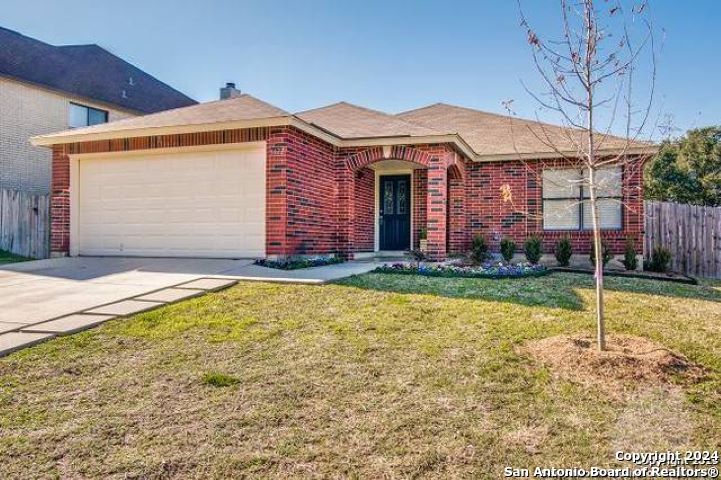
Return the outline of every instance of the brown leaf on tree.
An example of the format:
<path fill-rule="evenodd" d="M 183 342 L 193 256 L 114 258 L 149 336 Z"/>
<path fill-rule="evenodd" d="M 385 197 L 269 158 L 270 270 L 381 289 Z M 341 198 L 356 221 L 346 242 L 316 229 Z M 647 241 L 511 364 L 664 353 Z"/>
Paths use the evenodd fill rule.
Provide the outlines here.
<path fill-rule="evenodd" d="M 504 203 L 508 203 L 513 201 L 513 196 L 511 187 L 509 184 L 505 184 L 500 187 L 500 197 Z"/>
<path fill-rule="evenodd" d="M 540 41 L 536 34 L 532 30 L 528 30 L 528 43 L 533 46 L 540 48 Z"/>

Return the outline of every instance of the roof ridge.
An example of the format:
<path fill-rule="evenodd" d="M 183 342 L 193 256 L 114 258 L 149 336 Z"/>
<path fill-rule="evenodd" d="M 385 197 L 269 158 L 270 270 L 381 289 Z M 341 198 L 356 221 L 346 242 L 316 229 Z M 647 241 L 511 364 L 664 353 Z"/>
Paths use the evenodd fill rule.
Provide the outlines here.
<path fill-rule="evenodd" d="M 252 94 L 241 92 L 241 94 L 235 97 L 228 99 L 221 99 L 209 102 L 203 102 L 206 103 L 212 103 L 226 101 L 232 101 L 237 99 L 246 97 L 269 106 L 281 111 L 284 113 L 284 116 L 293 116 L 294 114 L 284 109 L 252 95 Z"/>
<path fill-rule="evenodd" d="M 398 116 L 403 115 L 409 113 L 427 109 L 437 106 L 442 105 L 453 106 L 442 102 L 436 102 L 431 104 L 420 107 L 402 111 L 396 113 L 393 115 Z"/>
<path fill-rule="evenodd" d="M 5 27 L 0 26 L 0 30 L 2 30 L 6 32 L 8 32 L 17 36 L 25 38 L 37 43 L 50 47 L 56 47 L 56 46 L 30 36 L 24 34 L 16 30 L 15 30 Z"/>
<path fill-rule="evenodd" d="M 395 117 L 395 115 L 379 110 L 374 109 L 346 101 L 339 101 L 327 105 L 298 112 L 295 115 L 299 115 L 315 111 L 321 110 L 339 105 L 346 105 L 355 108 L 373 113 L 380 114 L 386 116 Z"/>
<path fill-rule="evenodd" d="M 61 49 L 71 48 L 90 47 L 95 47 L 108 51 L 96 43 L 89 43 L 87 44 L 78 44 L 56 45 L 52 45 L 56 48 Z"/>
<path fill-rule="evenodd" d="M 404 115 L 409 113 L 416 112 L 438 106 L 443 106 L 452 108 L 495 117 L 502 119 L 509 119 L 532 124 L 546 126 L 555 128 L 575 130 L 581 130 L 576 127 L 569 127 L 539 120 L 526 118 L 508 114 L 509 115 L 494 112 L 490 112 L 469 107 L 463 106 L 442 102 L 436 102 L 436 103 L 422 107 L 401 112 L 396 115 Z"/>
<path fill-rule="evenodd" d="M 378 110 L 344 101 L 340 101 L 325 106 L 296 113 L 295 115 L 300 117 L 302 120 L 302 116 L 309 113 L 331 108 L 336 106 L 343 105 L 351 107 L 358 110 L 368 112 L 375 115 L 379 115 L 400 123 L 406 125 L 427 130 L 430 135 L 431 132 L 440 133 L 437 129 L 423 124 L 398 117 L 397 115 Z M 309 121 L 313 125 L 318 126 L 315 122 Z"/>
<path fill-rule="evenodd" d="M 348 103 L 343 101 L 339 101 L 330 104 L 305 110 L 299 111 L 292 114 L 295 115 L 299 115 L 324 109 L 338 105 L 342 104 L 346 104 Z"/>
<path fill-rule="evenodd" d="M 348 102 L 342 102 L 347 104 L 363 110 L 375 113 L 394 118 L 395 120 L 403 122 L 405 124 L 426 129 L 440 134 L 441 132 L 436 129 L 436 128 L 416 122 L 401 118 L 396 115 L 362 106 L 352 104 Z"/>

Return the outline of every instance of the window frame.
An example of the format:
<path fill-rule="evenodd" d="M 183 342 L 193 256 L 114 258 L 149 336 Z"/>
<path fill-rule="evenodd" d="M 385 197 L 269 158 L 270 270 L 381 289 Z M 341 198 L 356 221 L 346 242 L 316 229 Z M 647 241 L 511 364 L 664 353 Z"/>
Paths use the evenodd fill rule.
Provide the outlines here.
<path fill-rule="evenodd" d="M 98 125 L 109 122 L 109 112 L 110 111 L 94 107 L 71 101 L 69 102 L 68 119 L 68 124 L 69 128 L 82 128 L 95 125 Z M 80 107 L 85 109 L 85 125 L 79 126 L 74 126 L 70 125 L 70 119 L 71 115 L 70 110 L 74 107 Z M 90 117 L 91 111 L 99 112 L 103 114 L 105 120 L 102 122 L 90 124 Z"/>
<path fill-rule="evenodd" d="M 589 232 L 593 230 L 592 224 L 586 228 L 584 224 L 584 209 L 585 201 L 591 198 L 588 196 L 584 196 L 584 187 L 583 182 L 580 182 L 577 188 L 578 192 L 578 196 L 568 197 L 562 197 L 546 198 L 543 182 L 543 173 L 547 170 L 577 170 L 573 168 L 548 168 L 542 170 L 541 177 L 541 209 L 542 231 L 547 232 Z M 547 228 L 545 220 L 545 211 L 546 201 L 568 201 L 571 200 L 578 202 L 578 228 Z M 621 194 L 617 196 L 599 195 L 596 199 L 605 199 L 618 200 L 620 211 L 620 221 L 618 227 L 601 227 L 601 231 L 607 231 L 618 232 L 624 230 L 625 218 L 625 210 L 623 207 L 623 189 L 625 177 L 625 169 L 621 165 L 605 167 L 609 169 L 620 169 Z M 581 169 L 581 176 L 588 169 L 585 167 Z"/>

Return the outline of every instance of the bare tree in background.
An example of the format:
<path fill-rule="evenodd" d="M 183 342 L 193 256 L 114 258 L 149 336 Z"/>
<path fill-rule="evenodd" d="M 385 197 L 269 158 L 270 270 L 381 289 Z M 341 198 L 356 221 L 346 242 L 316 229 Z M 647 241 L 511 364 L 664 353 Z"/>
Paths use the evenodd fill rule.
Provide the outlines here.
<path fill-rule="evenodd" d="M 533 52 L 533 60 L 542 81 L 541 91 L 533 91 L 524 84 L 527 91 L 539 104 L 541 109 L 553 112 L 560 117 L 563 128 L 537 123 L 521 122 L 520 128 L 512 118 L 512 131 L 523 128 L 526 136 L 531 132 L 536 141 L 544 144 L 552 156 L 582 173 L 573 181 L 588 192 L 588 199 L 581 195 L 584 204 L 590 209 L 595 257 L 596 311 L 598 349 L 606 349 L 604 301 L 603 253 L 599 212 L 599 192 L 608 187 L 608 177 L 601 173 L 610 166 L 622 166 L 625 172 L 642 168 L 644 158 L 654 153 L 654 147 L 640 139 L 648 133 L 652 107 L 656 70 L 654 37 L 647 0 L 624 5 L 620 0 L 560 0 L 560 31 L 557 38 L 549 38 L 533 28 L 527 19 L 519 0 L 521 23 Z M 504 186 L 501 193 L 505 201 L 513 201 L 510 186 Z M 641 106 L 634 102 L 635 88 L 642 93 Z M 634 78 L 644 61 L 648 61 L 638 78 Z M 606 118 L 605 125 L 599 125 L 599 117 Z M 521 149 L 517 148 L 520 159 L 525 158 Z M 622 136 L 611 136 L 612 132 L 623 132 Z M 539 170 L 528 165 L 535 173 Z"/>

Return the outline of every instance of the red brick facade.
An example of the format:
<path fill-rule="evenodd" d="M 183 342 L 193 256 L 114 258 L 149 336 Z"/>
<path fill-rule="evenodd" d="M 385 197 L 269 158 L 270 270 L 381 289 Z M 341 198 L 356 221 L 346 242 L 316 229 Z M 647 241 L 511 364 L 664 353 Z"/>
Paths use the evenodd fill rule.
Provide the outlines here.
<path fill-rule="evenodd" d="M 355 178 L 354 199 L 353 197 L 354 205 L 355 218 L 354 229 L 354 241 L 353 243 L 355 252 L 372 252 L 375 247 L 375 171 L 369 168 L 362 168 L 356 174 Z"/>
<path fill-rule="evenodd" d="M 67 254 L 70 246 L 70 181 L 69 154 L 110 152 L 261 141 L 267 142 L 266 254 L 270 256 L 308 255 L 334 253 L 350 256 L 357 252 L 373 251 L 375 244 L 375 173 L 369 166 L 384 160 L 399 160 L 413 164 L 413 245 L 417 248 L 421 230 L 426 230 L 430 257 L 434 259 L 445 258 L 447 254 L 467 251 L 473 234 L 484 234 L 495 250 L 503 237 L 512 238 L 520 246 L 529 235 L 536 233 L 542 237 L 545 251 L 550 252 L 558 238 L 567 234 L 571 237 L 576 253 L 586 253 L 590 247 L 591 232 L 544 232 L 542 228 L 542 196 L 539 173 L 548 162 L 470 162 L 448 144 L 433 144 L 408 146 L 339 148 L 290 126 L 156 136 L 67 144 L 53 147 L 53 173 L 51 191 L 51 249 L 56 254 Z M 626 167 L 624 174 L 624 230 L 604 232 L 604 237 L 615 252 L 620 253 L 628 236 L 635 240 L 640 252 L 643 226 L 643 213 L 641 169 Z M 503 201 L 500 188 L 505 185 L 510 185 L 513 202 Z"/>
<path fill-rule="evenodd" d="M 469 182 L 466 200 L 468 230 L 485 236 L 494 250 L 498 251 L 500 240 L 505 237 L 512 239 L 520 247 L 530 235 L 537 235 L 542 239 L 544 251 L 550 253 L 559 239 L 567 235 L 571 240 L 574 252 L 585 254 L 591 251 L 592 231 L 544 231 L 543 222 L 541 174 L 544 168 L 570 168 L 569 162 L 559 161 L 503 162 L 474 163 L 469 166 Z M 623 230 L 603 230 L 602 237 L 616 255 L 622 253 L 627 238 L 632 238 L 636 245 L 636 251 L 641 253 L 643 241 L 643 217 L 642 172 L 641 163 L 624 165 L 623 180 Z M 499 191 L 504 184 L 510 186 L 512 201 L 503 201 Z"/>

